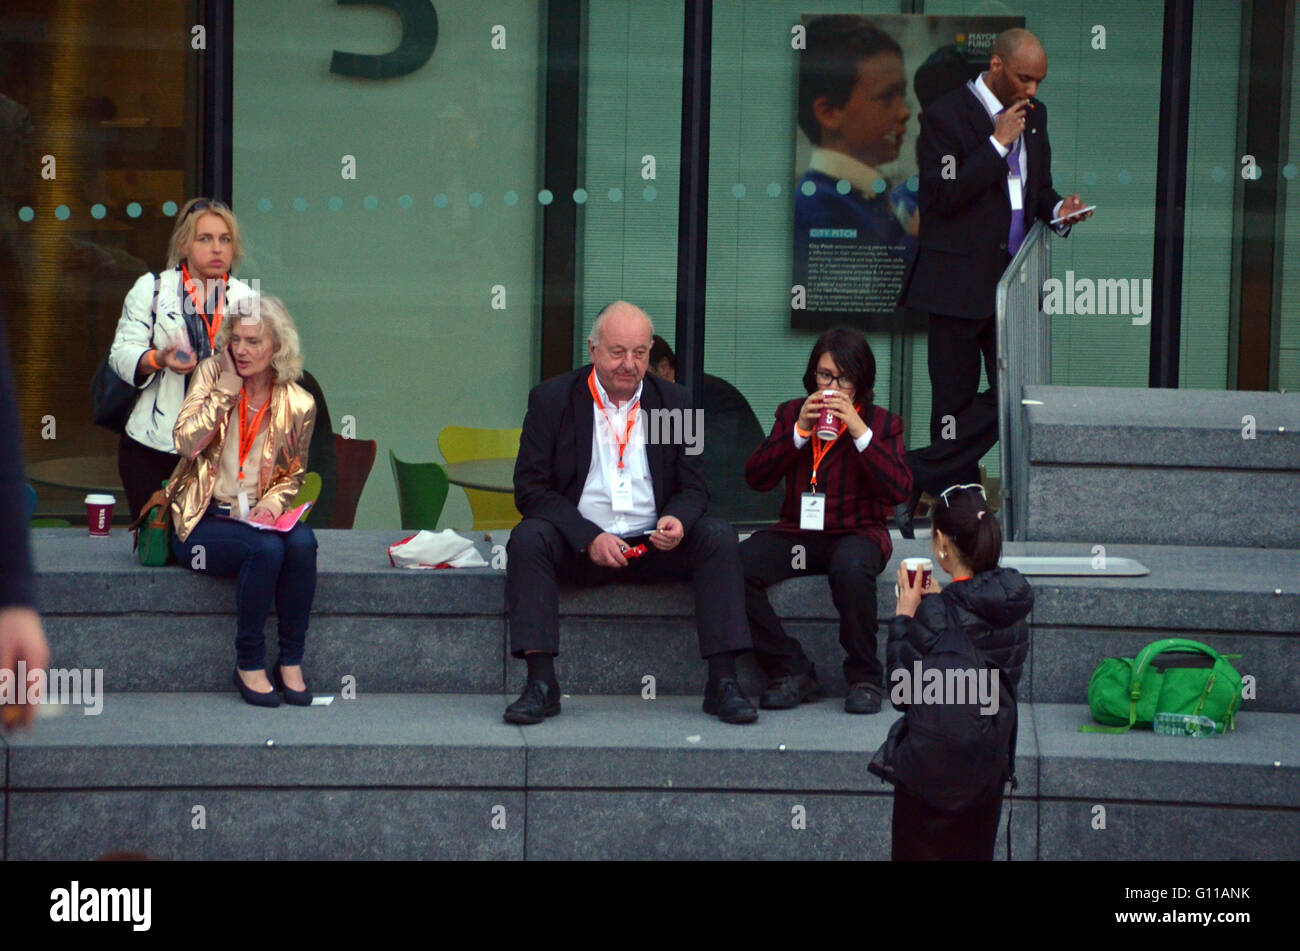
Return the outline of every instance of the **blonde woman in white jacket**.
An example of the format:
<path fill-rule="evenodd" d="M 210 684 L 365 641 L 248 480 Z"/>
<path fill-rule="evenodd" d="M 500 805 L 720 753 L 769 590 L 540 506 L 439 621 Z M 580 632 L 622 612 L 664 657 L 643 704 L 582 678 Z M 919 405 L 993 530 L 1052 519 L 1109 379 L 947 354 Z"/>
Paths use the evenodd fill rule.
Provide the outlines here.
<path fill-rule="evenodd" d="M 132 383 L 138 391 L 118 447 L 119 471 L 133 520 L 179 461 L 171 436 L 186 392 L 190 373 L 200 360 L 212 355 L 212 344 L 228 310 L 250 311 L 256 291 L 230 275 L 242 260 L 243 252 L 238 223 L 226 204 L 209 198 L 194 198 L 179 211 L 168 248 L 167 269 L 157 276 L 145 273 L 128 292 L 109 357 L 111 368 L 123 380 Z"/>

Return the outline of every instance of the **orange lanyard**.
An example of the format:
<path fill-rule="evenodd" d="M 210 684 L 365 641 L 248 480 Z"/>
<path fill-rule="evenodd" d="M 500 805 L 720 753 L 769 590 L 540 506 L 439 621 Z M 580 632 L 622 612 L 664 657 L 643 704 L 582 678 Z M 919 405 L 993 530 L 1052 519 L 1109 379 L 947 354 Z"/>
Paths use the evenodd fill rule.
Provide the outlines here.
<path fill-rule="evenodd" d="M 814 493 L 817 489 L 817 474 L 821 461 L 832 446 L 845 431 L 846 425 L 842 420 L 839 424 L 839 429 L 835 437 L 828 441 L 824 441 L 814 432 L 812 440 L 813 463 L 811 477 L 811 488 Z M 860 412 L 860 404 L 854 404 L 855 411 Z"/>
<path fill-rule="evenodd" d="M 603 404 L 597 389 L 594 369 L 589 377 L 589 388 L 595 404 L 607 420 L 619 447 L 618 469 L 622 470 L 624 466 L 623 457 L 636 421 L 637 409 L 639 405 L 639 400 L 630 407 L 627 416 L 626 432 L 621 439 L 615 429 L 614 424 Z"/>
<path fill-rule="evenodd" d="M 209 319 L 204 310 L 205 306 L 189 273 L 186 264 L 182 264 L 181 268 L 185 285 L 197 312 L 204 322 L 208 332 L 210 346 L 215 348 L 215 338 L 221 325 L 224 306 L 224 290 L 228 275 L 223 276 L 223 293 L 217 295 L 217 302 L 214 316 L 215 320 Z"/>
<path fill-rule="evenodd" d="M 244 479 L 244 465 L 257 435 L 258 430 L 271 401 L 269 393 L 266 401 L 253 418 L 251 428 L 248 424 L 248 400 L 246 391 L 241 391 L 239 409 L 238 462 L 239 466 L 238 479 L 242 483 Z"/>
<path fill-rule="evenodd" d="M 961 577 L 954 577 L 953 580 L 955 582 L 968 580 L 972 580 L 972 576 L 963 576 Z"/>

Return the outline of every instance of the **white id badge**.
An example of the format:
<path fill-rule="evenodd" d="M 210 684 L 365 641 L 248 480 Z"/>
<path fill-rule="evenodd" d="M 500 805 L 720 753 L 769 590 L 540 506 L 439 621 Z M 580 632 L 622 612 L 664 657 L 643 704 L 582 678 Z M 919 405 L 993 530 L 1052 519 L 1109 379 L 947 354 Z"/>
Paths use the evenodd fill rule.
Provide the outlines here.
<path fill-rule="evenodd" d="M 825 505 L 825 495 L 813 492 L 806 492 L 801 495 L 801 505 L 800 526 L 801 530 L 820 531 L 824 529 Z"/>
<path fill-rule="evenodd" d="M 238 498 L 239 517 L 244 520 L 248 519 L 250 508 L 249 499 L 247 491 L 241 489 L 238 494 Z"/>
<path fill-rule="evenodd" d="M 611 476 L 611 507 L 614 512 L 629 512 L 633 510 L 631 479 L 626 473 L 621 473 L 616 470 Z"/>
<path fill-rule="evenodd" d="M 1023 206 L 1023 191 L 1017 176 L 1009 175 L 1008 182 L 1010 202 L 1010 206 L 1012 210 L 1022 210 Z"/>

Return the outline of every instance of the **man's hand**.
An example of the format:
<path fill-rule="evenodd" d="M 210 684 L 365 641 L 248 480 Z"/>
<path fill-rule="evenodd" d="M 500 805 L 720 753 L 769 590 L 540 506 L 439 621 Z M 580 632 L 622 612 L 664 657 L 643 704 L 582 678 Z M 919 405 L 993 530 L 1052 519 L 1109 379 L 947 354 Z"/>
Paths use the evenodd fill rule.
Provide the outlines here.
<path fill-rule="evenodd" d="M 822 409 L 823 396 L 821 390 L 816 390 L 806 399 L 801 408 L 797 421 L 798 428 L 810 433 L 814 431 Z"/>
<path fill-rule="evenodd" d="M 854 439 L 860 438 L 867 430 L 867 426 L 855 409 L 851 400 L 842 392 L 836 391 L 834 395 L 823 398 L 836 418 L 844 422 L 849 436 Z"/>
<path fill-rule="evenodd" d="M 1056 217 L 1068 219 L 1057 224 L 1074 224 L 1085 220 L 1092 215 L 1092 210 L 1078 214 L 1085 207 L 1085 203 L 1078 194 L 1073 194 L 1062 201 Z"/>
<path fill-rule="evenodd" d="M 672 516 L 664 516 L 659 519 L 656 529 L 649 536 L 650 543 L 660 550 L 668 551 L 678 546 L 684 538 L 684 528 L 680 520 Z"/>
<path fill-rule="evenodd" d="M 49 653 L 39 616 L 36 611 L 25 607 L 11 607 L 0 610 L 0 670 L 13 671 L 16 678 L 18 661 L 24 661 L 28 675 L 34 670 L 47 668 Z M 29 726 L 34 719 L 35 706 L 24 703 L 14 706 L 8 705 L 1 707 L 0 726 Z M 26 700 L 27 683 L 15 683 L 19 700 Z"/>
<path fill-rule="evenodd" d="M 1010 148 L 1013 142 L 1023 133 L 1025 126 L 1025 111 L 1029 103 L 1027 99 L 1018 101 L 999 114 L 995 119 L 994 138 L 1006 148 Z"/>
<path fill-rule="evenodd" d="M 268 510 L 259 505 L 254 507 L 249 513 L 248 520 L 256 523 L 269 525 L 275 523 L 277 516 Z"/>
<path fill-rule="evenodd" d="M 592 562 L 599 566 L 612 568 L 625 567 L 629 563 L 622 553 L 629 547 L 621 538 L 608 533 L 600 533 L 588 546 L 588 555 Z"/>

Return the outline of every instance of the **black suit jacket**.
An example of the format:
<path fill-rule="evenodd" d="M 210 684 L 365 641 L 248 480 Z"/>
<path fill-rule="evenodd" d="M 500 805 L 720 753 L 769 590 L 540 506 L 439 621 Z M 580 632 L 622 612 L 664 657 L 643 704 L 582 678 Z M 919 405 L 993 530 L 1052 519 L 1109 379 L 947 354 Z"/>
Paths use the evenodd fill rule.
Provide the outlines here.
<path fill-rule="evenodd" d="M 530 393 L 514 475 L 516 507 L 525 518 L 543 518 L 555 525 L 575 551 L 583 550 L 603 529 L 582 516 L 577 508 L 591 465 L 595 410 L 587 381 L 593 367 L 588 365 L 535 386 Z M 708 495 L 701 455 L 686 455 L 685 445 L 647 444 L 646 449 L 658 516 L 676 516 L 687 533 L 708 508 Z M 649 414 L 658 409 L 690 411 L 690 396 L 686 388 L 646 373 L 639 408 Z"/>
<path fill-rule="evenodd" d="M 988 141 L 995 125 L 980 100 L 964 85 L 941 97 L 922 113 L 917 150 L 919 174 L 920 249 L 911 267 L 902 297 L 905 306 L 948 316 L 984 318 L 994 314 L 997 283 L 1008 264 L 1007 239 L 1011 218 L 1007 181 L 1007 162 Z M 1060 196 L 1052 187 L 1046 107 L 1032 99 L 1023 135 L 1027 164 L 1024 186 L 1026 233 L 1036 217 L 1049 222 Z M 950 178 L 944 175 L 945 165 L 955 166 Z"/>

